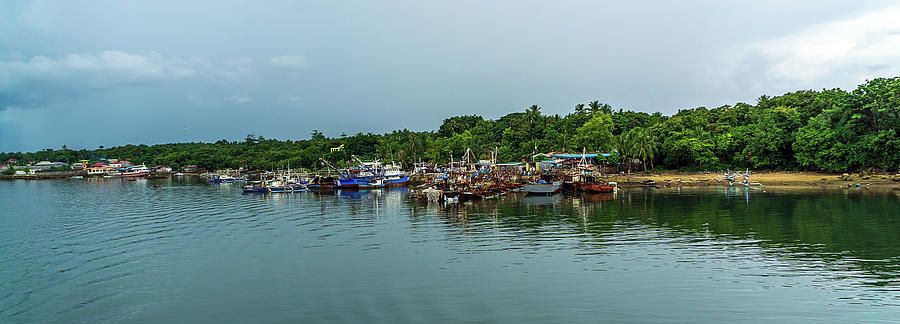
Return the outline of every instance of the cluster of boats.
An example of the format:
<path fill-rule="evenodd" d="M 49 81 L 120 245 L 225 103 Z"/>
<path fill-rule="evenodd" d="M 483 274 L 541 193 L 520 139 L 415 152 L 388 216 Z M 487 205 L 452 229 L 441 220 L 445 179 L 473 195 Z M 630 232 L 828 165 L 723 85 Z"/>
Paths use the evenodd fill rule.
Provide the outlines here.
<path fill-rule="evenodd" d="M 288 172 L 276 173 L 272 172 L 261 174 L 259 181 L 250 181 L 248 185 L 243 187 L 243 192 L 254 193 L 269 193 L 300 192 L 310 190 L 360 190 L 407 186 L 409 179 L 408 174 L 401 170 L 400 166 L 396 164 L 383 165 L 377 161 L 369 162 L 359 161 L 359 165 L 348 169 L 340 169 L 323 159 L 319 159 L 328 167 L 335 171 L 338 175 L 309 175 L 295 174 Z"/>
<path fill-rule="evenodd" d="M 618 189 L 617 183 L 604 181 L 591 172 L 571 170 L 555 170 L 548 172 L 538 172 L 528 175 L 516 170 L 501 170 L 490 168 L 474 169 L 459 168 L 448 170 L 441 175 L 435 177 L 410 195 L 414 197 L 437 201 L 459 201 L 497 198 L 513 192 L 517 192 L 532 195 L 555 195 L 563 190 L 590 193 L 615 193 Z"/>

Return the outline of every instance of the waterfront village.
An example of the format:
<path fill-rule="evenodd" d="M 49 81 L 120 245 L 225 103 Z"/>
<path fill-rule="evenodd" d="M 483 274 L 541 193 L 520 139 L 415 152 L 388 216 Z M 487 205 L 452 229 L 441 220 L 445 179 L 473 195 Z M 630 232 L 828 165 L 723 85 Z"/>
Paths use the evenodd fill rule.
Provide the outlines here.
<path fill-rule="evenodd" d="M 566 153 L 554 152 L 533 154 L 531 161 L 521 161 L 498 163 L 495 158 L 488 160 L 477 159 L 470 149 L 460 159 L 441 165 L 421 163 L 406 168 L 395 162 L 365 161 L 353 155 L 348 163 L 349 167 L 340 168 L 320 157 L 320 170 L 289 169 L 269 170 L 205 170 L 195 165 L 173 167 L 166 165 L 133 164 L 129 159 L 101 159 L 97 161 L 82 160 L 72 163 L 43 161 L 23 163 L 12 159 L 0 166 L 1 177 L 8 179 L 53 179 L 120 178 L 125 179 L 197 176 L 212 184 L 240 182 L 245 193 L 274 193 L 339 190 L 361 190 L 385 188 L 409 187 L 411 197 L 436 201 L 454 201 L 498 198 L 509 193 L 551 195 L 564 191 L 611 194 L 619 190 L 619 185 L 612 177 L 626 173 L 620 165 L 607 163 L 610 153 Z M 714 177 L 717 183 L 761 187 L 761 183 L 749 180 L 749 174 L 728 171 Z M 646 179 L 634 184 L 642 186 L 656 186 L 656 180 Z"/>

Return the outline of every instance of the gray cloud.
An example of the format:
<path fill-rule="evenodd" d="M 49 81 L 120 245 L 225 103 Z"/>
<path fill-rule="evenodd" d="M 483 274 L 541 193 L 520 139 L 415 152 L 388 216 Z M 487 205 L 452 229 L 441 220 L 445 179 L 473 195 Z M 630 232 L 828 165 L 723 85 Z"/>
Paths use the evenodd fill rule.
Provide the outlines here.
<path fill-rule="evenodd" d="M 377 2 L 214 1 L 76 2 L 0 1 L 0 123 L 3 128 L 0 151 L 58 147 L 62 138 L 69 147 L 182 141 L 186 123 L 194 140 L 238 139 L 251 132 L 274 138 L 306 138 L 314 127 L 332 136 L 345 132 L 380 132 L 400 128 L 423 130 L 436 128 L 448 115 L 479 114 L 491 119 L 538 103 L 546 114 L 567 114 L 576 103 L 598 100 L 627 109 L 670 114 L 681 108 L 751 102 L 761 95 L 810 88 L 853 87 L 864 79 L 900 73 L 896 5 L 875 0 L 822 3 L 818 0 L 736 2 L 719 0 L 615 2 L 572 0 L 564 4 L 534 0 L 512 2 L 467 0 L 418 2 L 386 0 Z M 128 110 L 147 116 L 137 126 L 122 115 Z M 85 134 L 85 128 L 94 129 L 109 136 Z"/>
<path fill-rule="evenodd" d="M 282 56 L 276 56 L 269 59 L 270 64 L 276 67 L 292 69 L 301 69 L 306 68 L 308 63 L 306 58 L 302 56 L 290 55 L 286 55 Z"/>
<path fill-rule="evenodd" d="M 51 101 L 105 90 L 123 86 L 160 83 L 199 78 L 214 79 L 236 79 L 250 73 L 253 60 L 236 60 L 227 62 L 218 66 L 200 58 L 170 58 L 154 52 L 146 54 L 133 54 L 120 51 L 109 50 L 97 53 L 81 54 L 69 54 L 57 57 L 35 56 L 25 60 L 12 60 L 0 61 L 0 110 L 12 107 L 21 108 L 29 108 L 40 107 Z"/>

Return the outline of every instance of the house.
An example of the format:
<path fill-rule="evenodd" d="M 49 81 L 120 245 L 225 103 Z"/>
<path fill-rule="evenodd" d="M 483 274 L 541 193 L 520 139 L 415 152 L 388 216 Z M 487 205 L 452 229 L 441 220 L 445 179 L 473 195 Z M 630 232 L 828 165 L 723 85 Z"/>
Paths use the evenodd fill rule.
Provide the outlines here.
<path fill-rule="evenodd" d="M 342 151 L 344 147 L 344 144 L 341 144 L 341 145 L 337 147 L 331 148 L 331 152 L 333 153 L 334 152 Z"/>
<path fill-rule="evenodd" d="M 73 170 L 82 170 L 88 168 L 89 162 L 88 160 L 81 160 L 78 162 L 73 164 L 72 167 Z"/>
<path fill-rule="evenodd" d="M 185 167 L 184 167 L 183 171 L 186 172 L 201 172 L 204 170 L 196 165 L 189 165 Z"/>
<path fill-rule="evenodd" d="M 4 171 L 8 169 L 9 169 L 10 166 L 7 164 L 2 164 L 4 165 L 0 165 L 0 171 Z"/>
<path fill-rule="evenodd" d="M 87 171 L 88 175 L 103 175 L 107 174 L 108 169 L 104 166 L 99 166 L 101 167 L 89 167 L 85 169 Z"/>
<path fill-rule="evenodd" d="M 165 173 L 166 172 L 171 172 L 173 169 L 167 165 L 159 165 L 154 168 L 154 171 L 157 172 Z"/>
<path fill-rule="evenodd" d="M 55 166 L 54 163 L 47 161 L 43 161 L 36 163 L 29 166 L 29 169 L 37 171 L 46 171 Z"/>
<path fill-rule="evenodd" d="M 109 166 L 119 169 L 120 168 L 127 168 L 132 166 L 132 163 L 129 161 L 122 161 L 114 159 L 110 159 L 109 162 Z"/>

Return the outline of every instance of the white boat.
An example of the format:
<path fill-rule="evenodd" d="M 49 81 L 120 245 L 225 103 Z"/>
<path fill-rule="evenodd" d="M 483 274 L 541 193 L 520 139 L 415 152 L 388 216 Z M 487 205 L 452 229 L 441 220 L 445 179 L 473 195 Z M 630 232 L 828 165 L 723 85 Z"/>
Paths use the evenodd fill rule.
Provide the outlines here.
<path fill-rule="evenodd" d="M 137 165 L 122 173 L 120 177 L 135 177 L 146 176 L 150 174 L 150 170 L 144 165 Z"/>
<path fill-rule="evenodd" d="M 548 182 L 541 182 L 533 184 L 527 184 L 523 186 L 522 190 L 529 194 L 552 195 L 558 193 L 561 187 L 562 182 L 557 181 L 552 183 Z"/>

